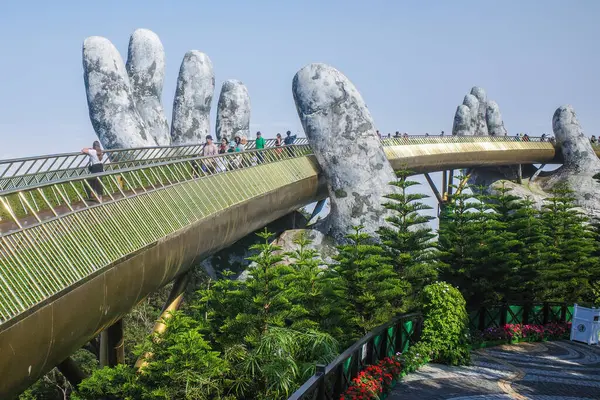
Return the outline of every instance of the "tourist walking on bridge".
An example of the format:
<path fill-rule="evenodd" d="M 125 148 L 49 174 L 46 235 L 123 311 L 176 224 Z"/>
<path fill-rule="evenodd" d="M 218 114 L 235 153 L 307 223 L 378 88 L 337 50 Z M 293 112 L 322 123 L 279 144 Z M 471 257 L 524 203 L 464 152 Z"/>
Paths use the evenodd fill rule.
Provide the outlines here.
<path fill-rule="evenodd" d="M 229 143 L 228 139 L 225 137 L 223 137 L 219 149 L 219 154 L 224 154 L 228 151 Z"/>
<path fill-rule="evenodd" d="M 218 150 L 216 145 L 213 142 L 213 140 L 211 135 L 207 135 L 206 138 L 206 142 L 203 147 L 202 152 L 202 156 L 214 156 L 218 154 Z"/>
<path fill-rule="evenodd" d="M 212 135 L 206 135 L 206 141 L 203 147 L 202 152 L 202 157 L 212 157 L 218 155 L 218 150 L 217 146 L 213 142 Z M 215 169 L 214 159 L 207 159 L 203 161 L 203 166 L 202 168 L 204 172 L 214 173 Z"/>
<path fill-rule="evenodd" d="M 88 155 L 90 164 L 88 167 L 89 172 L 93 174 L 103 172 L 103 158 L 104 154 L 99 141 L 94 141 L 92 147 L 93 148 L 85 148 L 81 150 L 82 153 Z M 103 186 L 98 178 L 91 178 L 87 180 L 89 187 L 85 185 L 85 189 L 88 199 L 92 201 L 100 200 L 103 195 Z M 97 199 L 93 198 L 90 188 L 97 195 Z"/>
<path fill-rule="evenodd" d="M 286 138 L 284 139 L 284 143 L 286 146 L 290 146 L 294 144 L 294 142 L 296 139 L 296 135 L 291 135 L 291 131 L 288 130 L 286 133 Z M 293 150 L 291 149 L 287 149 L 287 152 L 291 158 L 293 155 Z M 381 135 L 380 138 L 381 140 Z"/>
<path fill-rule="evenodd" d="M 275 145 L 276 149 L 275 151 L 277 155 L 281 154 L 282 150 L 281 148 L 282 144 L 282 137 L 280 133 L 277 133 L 275 141 Z"/>
<path fill-rule="evenodd" d="M 235 152 L 242 152 L 245 150 L 245 146 L 242 142 L 242 138 L 238 135 L 236 135 L 234 139 L 235 143 Z"/>
<path fill-rule="evenodd" d="M 295 135 L 291 135 L 291 131 L 288 130 L 286 133 L 286 137 L 284 140 L 284 144 L 287 145 L 293 145 L 295 141 L 297 136 Z M 381 138 L 381 135 L 378 136 Z"/>
<path fill-rule="evenodd" d="M 265 148 L 265 140 L 262 136 L 261 132 L 259 130 L 256 134 L 255 148 L 257 149 L 257 150 L 261 150 Z M 263 152 L 259 151 L 257 153 L 257 161 L 259 164 L 263 162 L 263 156 L 264 158 Z"/>

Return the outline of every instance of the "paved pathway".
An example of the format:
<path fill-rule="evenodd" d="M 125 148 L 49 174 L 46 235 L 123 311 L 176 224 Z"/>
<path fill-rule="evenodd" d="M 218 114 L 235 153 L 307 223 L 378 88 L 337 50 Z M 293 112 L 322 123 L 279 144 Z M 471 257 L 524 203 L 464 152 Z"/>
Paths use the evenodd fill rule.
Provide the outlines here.
<path fill-rule="evenodd" d="M 450 367 L 442 365 L 430 364 L 407 376 L 397 385 L 387 400 L 463 400 L 512 399 L 553 400 L 600 399 L 600 347 L 565 341 L 541 343 L 523 343 L 515 345 L 507 345 L 478 350 L 473 353 L 473 365 L 466 367 Z"/>

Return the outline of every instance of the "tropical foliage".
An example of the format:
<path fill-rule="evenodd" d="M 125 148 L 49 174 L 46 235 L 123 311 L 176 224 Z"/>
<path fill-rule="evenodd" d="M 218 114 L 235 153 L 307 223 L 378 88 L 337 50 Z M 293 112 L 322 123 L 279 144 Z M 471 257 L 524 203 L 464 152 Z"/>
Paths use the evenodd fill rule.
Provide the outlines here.
<path fill-rule="evenodd" d="M 168 329 L 161 335 L 146 335 L 158 316 L 166 291 L 143 302 L 126 320 L 126 341 L 129 345 L 125 366 L 99 369 L 91 352 L 79 351 L 75 357 L 91 376 L 75 389 L 55 370 L 22 394 L 21 399 L 48 398 L 113 399 L 285 399 L 315 372 L 315 364 L 326 364 L 363 335 L 402 312 L 420 310 L 424 316 L 421 341 L 407 351 L 362 371 L 347 391 L 344 398 L 376 398 L 386 391 L 397 376 L 414 370 L 430 360 L 454 365 L 469 363 L 469 338 L 476 342 L 498 337 L 502 340 L 543 340 L 565 336 L 564 326 L 507 326 L 487 332 L 467 332 L 467 308 L 502 302 L 543 301 L 593 302 L 600 298 L 599 227 L 576 211 L 571 190 L 560 186 L 539 210 L 532 201 L 519 199 L 505 185 L 488 194 L 481 188 L 455 191 L 441 211 L 437 236 L 429 225 L 432 217 L 416 182 L 409 179 L 410 171 L 399 171 L 392 194 L 381 200 L 389 213 L 376 237 L 369 237 L 357 226 L 346 238 L 333 262 L 327 266 L 305 236 L 297 236 L 294 250 L 286 252 L 271 242 L 271 235 L 266 231 L 260 234 L 260 242 L 253 245 L 252 265 L 241 277 L 230 271 L 220 271 L 221 280 L 196 279 L 196 293 L 186 295 L 185 307 L 164 321 Z M 145 365 L 140 372 L 134 366 L 135 360 L 144 355 Z"/>

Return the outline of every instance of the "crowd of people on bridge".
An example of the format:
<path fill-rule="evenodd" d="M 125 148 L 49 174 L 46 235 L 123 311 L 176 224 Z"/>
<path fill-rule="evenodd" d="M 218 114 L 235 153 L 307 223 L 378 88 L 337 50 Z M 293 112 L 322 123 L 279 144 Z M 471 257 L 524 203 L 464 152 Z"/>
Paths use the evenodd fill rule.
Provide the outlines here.
<path fill-rule="evenodd" d="M 407 139 L 409 138 L 409 134 L 405 132 L 403 133 L 396 131 L 394 135 L 390 133 L 386 135 L 382 135 L 378 129 L 376 133 L 380 140 L 381 139 L 400 138 Z M 518 133 L 514 136 L 516 141 L 521 141 L 528 142 L 531 140 L 529 135 L 525 133 Z M 540 142 L 554 142 L 554 137 L 549 136 L 545 133 L 543 133 L 540 138 Z M 446 133 L 442 130 L 439 135 L 439 137 L 444 137 Z M 428 137 L 432 136 L 427 132 L 422 135 L 423 136 Z M 593 140 L 594 140 L 596 140 L 594 136 L 592 136 Z M 453 132 L 452 136 L 456 136 Z M 595 143 L 594 141 L 591 143 Z"/>
<path fill-rule="evenodd" d="M 208 157 L 217 156 L 221 154 L 245 152 L 248 142 L 248 138 L 244 135 L 236 134 L 231 142 L 227 137 L 223 137 L 218 145 L 213 140 L 212 135 L 207 135 L 204 143 L 198 156 Z M 89 158 L 89 172 L 93 174 L 100 173 L 104 171 L 103 165 L 105 161 L 104 154 L 99 141 L 94 141 L 92 147 L 82 149 L 82 153 L 86 154 Z M 235 158 L 230 160 L 218 159 L 212 162 L 204 163 L 201 168 L 196 164 L 198 173 L 200 168 L 206 172 L 219 172 L 234 168 L 239 168 L 241 164 L 241 160 Z M 291 131 L 287 130 L 285 139 L 277 132 L 273 147 L 280 148 L 275 151 L 281 154 L 283 146 L 293 145 L 297 139 L 297 135 L 292 135 Z M 93 191 L 102 197 L 103 189 L 102 185 L 97 179 L 93 178 L 88 180 L 89 186 Z M 389 138 L 409 138 L 409 134 L 405 132 L 396 131 L 392 137 L 391 132 L 384 136 L 377 129 L 376 134 L 380 139 Z M 256 132 L 255 149 L 260 150 L 266 148 L 266 141 L 261 132 Z M 531 140 L 529 135 L 525 133 L 517 133 L 514 140 L 528 142 Z M 548 135 L 544 132 L 539 139 L 542 142 L 555 142 L 554 137 Z M 255 163 L 262 163 L 264 160 L 264 155 L 258 152 L 255 158 Z M 599 142 L 595 135 L 591 135 L 590 142 L 594 145 Z M 93 200 L 90 189 L 86 187 L 86 191 L 90 200 Z M 445 132 L 441 130 L 440 137 L 445 136 Z M 425 133 L 424 136 L 429 137 L 430 133 Z"/>

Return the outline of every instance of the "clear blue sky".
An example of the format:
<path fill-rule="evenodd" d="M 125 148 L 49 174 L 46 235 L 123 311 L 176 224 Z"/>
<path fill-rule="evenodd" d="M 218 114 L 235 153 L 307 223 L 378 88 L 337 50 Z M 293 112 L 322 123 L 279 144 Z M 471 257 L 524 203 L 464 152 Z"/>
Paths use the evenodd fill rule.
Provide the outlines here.
<path fill-rule="evenodd" d="M 587 133 L 600 133 L 600 50 L 599 0 L 490 1 L 472 0 L 446 1 L 350 1 L 133 1 L 22 1 L 3 1 L 0 16 L 0 158 L 79 150 L 95 137 L 89 120 L 82 75 L 81 46 L 85 36 L 100 35 L 111 39 L 125 60 L 129 36 L 136 28 L 150 28 L 161 37 L 168 59 L 163 99 L 169 120 L 177 75 L 184 52 L 193 48 L 207 53 L 213 61 L 218 89 L 224 79 L 238 78 L 248 85 L 252 103 L 252 131 L 259 129 L 268 137 L 286 129 L 301 130 L 291 94 L 291 80 L 298 69 L 311 62 L 327 62 L 344 72 L 361 91 L 380 130 L 385 133 L 397 130 L 413 133 L 451 131 L 454 110 L 473 85 L 481 85 L 499 104 L 509 133 L 528 132 L 535 135 L 551 131 L 551 117 L 557 106 L 568 102 L 574 106 Z M 215 91 L 213 115 L 219 90 Z"/>

